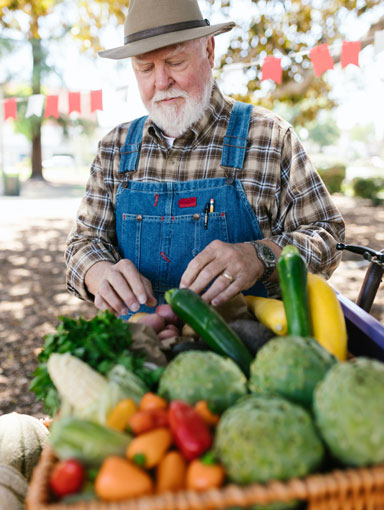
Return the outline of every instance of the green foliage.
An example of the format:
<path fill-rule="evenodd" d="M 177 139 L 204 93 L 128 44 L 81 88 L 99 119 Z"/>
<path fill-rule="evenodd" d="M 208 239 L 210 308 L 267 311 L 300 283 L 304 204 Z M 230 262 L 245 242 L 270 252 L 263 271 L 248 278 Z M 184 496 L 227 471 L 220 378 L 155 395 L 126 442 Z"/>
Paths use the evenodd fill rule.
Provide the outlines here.
<path fill-rule="evenodd" d="M 12 51 L 15 45 L 19 45 L 24 42 L 30 46 L 32 55 L 31 93 L 40 95 L 43 78 L 55 70 L 52 65 L 48 65 L 50 41 L 61 39 L 69 33 L 80 41 L 82 50 L 91 50 L 94 54 L 101 48 L 100 39 L 103 27 L 123 23 L 125 12 L 128 6 L 126 1 L 120 0 L 95 0 L 91 2 L 85 0 L 81 0 L 75 5 L 75 9 L 68 9 L 68 17 L 62 14 L 66 12 L 63 8 L 59 13 L 60 4 L 64 4 L 63 0 L 1 0 L 0 5 L 0 24 L 2 35 L 0 42 L 0 54 L 5 51 Z M 16 131 L 25 135 L 32 144 L 32 175 L 36 177 L 42 177 L 41 153 L 40 148 L 41 125 L 44 119 L 34 116 L 30 119 L 25 119 L 23 115 L 22 120 L 16 124 Z M 73 12 L 77 13 L 78 19 L 73 19 Z M 65 120 L 61 119 L 59 122 L 66 124 Z M 50 34 L 48 26 L 52 27 Z M 19 114 L 23 114 L 22 110 Z"/>
<path fill-rule="evenodd" d="M 309 133 L 309 137 L 317 144 L 322 148 L 333 144 L 337 141 L 340 135 L 340 131 L 335 120 L 331 117 L 327 116 L 324 120 L 317 120 L 310 123 L 307 127 Z"/>
<path fill-rule="evenodd" d="M 375 135 L 375 126 L 373 122 L 364 125 L 358 124 L 354 126 L 354 127 L 350 129 L 349 134 L 351 140 L 369 143 L 374 139 Z"/>
<path fill-rule="evenodd" d="M 331 194 L 343 191 L 342 190 L 342 184 L 345 178 L 346 174 L 346 165 L 342 164 L 336 164 L 328 167 L 318 168 L 318 171 L 322 179 L 328 190 Z"/>
<path fill-rule="evenodd" d="M 144 358 L 135 354 L 130 351 L 131 338 L 130 325 L 117 318 L 110 311 L 99 312 L 97 316 L 88 321 L 82 318 L 76 319 L 65 317 L 61 317 L 55 333 L 46 335 L 43 349 L 38 356 L 38 366 L 34 373 L 34 378 L 31 383 L 30 390 L 36 394 L 37 398 L 43 400 L 47 410 L 54 415 L 59 409 L 59 398 L 56 390 L 49 376 L 47 368 L 47 362 L 51 353 L 69 353 L 87 363 L 101 374 L 105 375 L 116 365 L 121 365 L 137 374 L 151 388 L 156 382 L 161 373 L 144 368 Z"/>
<path fill-rule="evenodd" d="M 27 100 L 18 103 L 18 117 L 16 121 L 14 121 L 14 129 L 16 133 L 19 133 L 25 136 L 27 140 L 32 141 L 34 134 L 38 130 L 42 123 L 42 118 L 35 115 L 27 118 L 25 115 L 27 107 Z M 17 97 L 24 97 L 21 94 Z"/>
<path fill-rule="evenodd" d="M 384 178 L 378 177 L 372 177 L 370 178 L 354 178 L 352 182 L 353 193 L 355 197 L 356 196 L 363 198 L 370 199 L 373 205 L 380 205 L 383 203 L 383 199 L 380 195 L 384 192 Z"/>
<path fill-rule="evenodd" d="M 222 57 L 221 66 L 231 63 L 257 61 L 259 65 L 244 68 L 244 74 L 248 83 L 247 92 L 243 94 L 234 93 L 237 99 L 246 100 L 271 109 L 280 101 L 291 107 L 297 105 L 299 109 L 292 123 L 296 126 L 301 125 L 316 118 L 318 111 L 332 109 L 336 103 L 329 95 L 330 88 L 325 79 L 327 72 L 319 78 L 315 77 L 309 55 L 290 57 L 294 53 L 305 51 L 325 41 L 329 44 L 345 38 L 344 28 L 347 22 L 365 15 L 374 8 L 380 5 L 381 0 L 367 0 L 363 2 L 338 0 L 331 2 L 319 2 L 315 3 L 304 0 L 265 0 L 261 2 L 257 0 L 248 0 L 246 5 L 242 4 L 242 12 L 247 12 L 247 16 L 235 20 L 241 27 L 233 32 L 233 38 L 226 54 Z M 282 84 L 277 86 L 271 82 L 261 84 L 262 72 L 260 62 L 267 54 L 282 58 L 283 73 Z M 235 5 L 235 1 L 209 0 L 212 4 L 221 6 L 224 10 L 231 6 Z M 378 24 L 374 30 L 381 30 L 382 26 Z M 260 87 L 265 92 L 260 94 Z"/>

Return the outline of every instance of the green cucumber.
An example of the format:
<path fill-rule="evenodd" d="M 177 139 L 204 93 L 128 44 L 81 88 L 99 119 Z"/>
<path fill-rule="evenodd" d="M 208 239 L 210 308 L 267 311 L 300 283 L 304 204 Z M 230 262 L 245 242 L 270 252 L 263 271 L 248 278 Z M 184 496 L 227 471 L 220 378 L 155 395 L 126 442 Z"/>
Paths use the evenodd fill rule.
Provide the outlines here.
<path fill-rule="evenodd" d="M 277 268 L 283 302 L 287 320 L 287 329 L 288 335 L 293 335 L 305 337 L 311 336 L 311 326 L 307 286 L 307 269 L 305 261 L 299 252 L 296 246 L 290 245 L 286 245 L 283 249 L 277 264 Z"/>
<path fill-rule="evenodd" d="M 253 358 L 241 340 L 234 331 L 233 332 L 221 315 L 211 306 L 202 299 L 198 294 L 187 288 L 173 288 L 165 292 L 165 299 L 175 313 L 195 330 L 198 335 L 207 343 L 212 350 L 219 354 L 228 356 L 234 360 L 248 378 L 249 375 L 250 365 Z"/>

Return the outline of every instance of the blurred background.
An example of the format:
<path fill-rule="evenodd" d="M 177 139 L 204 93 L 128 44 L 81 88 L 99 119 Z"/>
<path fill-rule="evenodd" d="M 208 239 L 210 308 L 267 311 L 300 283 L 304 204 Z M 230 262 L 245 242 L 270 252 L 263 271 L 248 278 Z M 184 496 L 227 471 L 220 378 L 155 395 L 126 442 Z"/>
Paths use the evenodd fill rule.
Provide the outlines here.
<path fill-rule="evenodd" d="M 92 317 L 96 312 L 95 308 L 72 297 L 66 292 L 63 247 L 80 201 L 99 139 L 116 125 L 145 114 L 135 82 L 129 60 L 116 61 L 98 58 L 96 51 L 122 45 L 123 25 L 129 1 L 1 0 L 0 5 L 0 336 L 0 411 L 22 410 L 39 415 L 43 411 L 27 389 L 44 336 L 55 328 L 60 315 Z M 379 0 L 199 0 L 203 15 L 213 23 L 235 20 L 237 29 L 216 38 L 216 78 L 223 91 L 234 98 L 267 107 L 292 123 L 347 222 L 347 243 L 365 245 L 380 251 L 384 247 L 384 3 Z M 353 301 L 357 296 L 369 262 L 358 255 L 343 253 L 342 263 L 331 278 L 331 283 Z M 384 300 L 381 286 L 372 311 L 377 319 L 384 321 Z"/>

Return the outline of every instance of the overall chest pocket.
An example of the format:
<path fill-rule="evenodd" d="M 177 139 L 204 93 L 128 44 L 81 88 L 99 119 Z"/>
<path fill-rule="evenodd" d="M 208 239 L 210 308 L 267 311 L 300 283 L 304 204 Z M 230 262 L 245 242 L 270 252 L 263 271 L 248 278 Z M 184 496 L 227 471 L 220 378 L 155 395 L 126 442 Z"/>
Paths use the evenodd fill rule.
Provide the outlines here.
<path fill-rule="evenodd" d="M 119 247 L 123 257 L 130 259 L 141 273 L 151 281 L 153 289 L 163 292 L 169 288 L 179 285 L 180 279 L 189 262 L 211 242 L 218 239 L 228 243 L 228 232 L 226 214 L 222 212 L 209 213 L 206 228 L 205 223 L 204 213 L 174 216 L 159 216 L 123 213 L 121 220 L 121 235 L 119 241 Z"/>

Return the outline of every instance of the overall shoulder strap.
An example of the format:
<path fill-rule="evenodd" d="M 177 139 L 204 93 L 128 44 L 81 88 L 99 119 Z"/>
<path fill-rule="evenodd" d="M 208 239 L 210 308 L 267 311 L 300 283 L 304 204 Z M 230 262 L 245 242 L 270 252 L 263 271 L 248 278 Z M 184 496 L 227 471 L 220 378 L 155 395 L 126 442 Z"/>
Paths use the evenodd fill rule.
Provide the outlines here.
<path fill-rule="evenodd" d="M 120 149 L 121 158 L 120 160 L 119 173 L 124 173 L 128 171 L 135 171 L 137 168 L 140 155 L 141 144 L 144 124 L 148 116 L 143 116 L 143 117 L 133 120 L 130 125 L 124 145 Z"/>
<path fill-rule="evenodd" d="M 247 147 L 247 139 L 252 109 L 252 105 L 236 101 L 233 106 L 226 134 L 224 139 L 221 166 L 235 168 L 240 170 L 242 169 Z"/>

